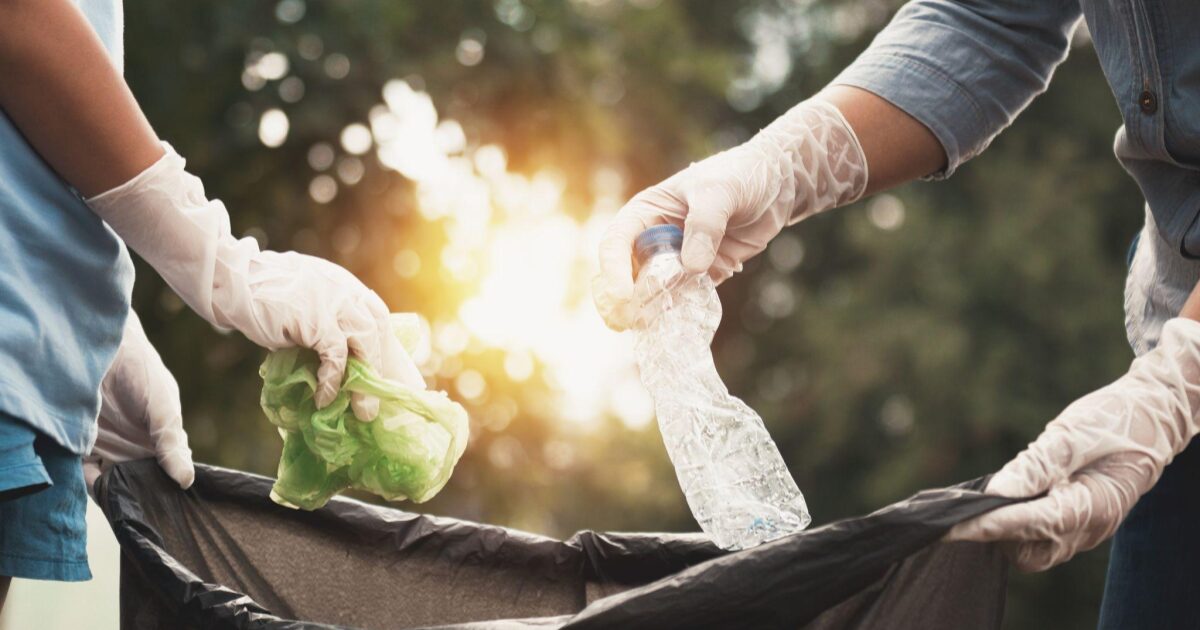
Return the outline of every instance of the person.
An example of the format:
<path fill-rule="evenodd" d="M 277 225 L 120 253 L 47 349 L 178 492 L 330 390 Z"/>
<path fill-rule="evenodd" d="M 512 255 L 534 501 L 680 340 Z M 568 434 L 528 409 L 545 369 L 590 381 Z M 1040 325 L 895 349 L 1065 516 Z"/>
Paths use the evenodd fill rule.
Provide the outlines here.
<path fill-rule="evenodd" d="M 356 356 L 386 376 L 423 389 L 425 381 L 390 330 L 387 304 L 347 271 L 330 262 L 292 252 L 261 251 L 253 238 L 235 239 L 224 204 L 208 198 L 200 180 L 186 172 L 183 159 L 154 133 L 122 78 L 122 12 L 119 0 L 43 0 L 0 3 L 0 184 L 0 607 L 12 576 L 66 581 L 90 579 L 85 546 L 86 486 L 114 461 L 153 456 L 182 488 L 191 485 L 194 473 L 181 413 L 178 386 L 147 339 L 130 306 L 133 269 L 127 246 L 144 258 L 191 309 L 219 328 L 237 330 L 265 349 L 299 346 L 315 349 L 320 358 L 315 403 L 323 408 L 336 398 L 349 354 Z M 359 419 L 370 420 L 378 413 L 378 400 L 356 396 L 350 403 Z"/>
<path fill-rule="evenodd" d="M 1200 628 L 1200 584 L 1192 575 L 1200 563 L 1200 505 L 1193 499 L 1200 486 L 1200 447 L 1187 447 L 1195 433 L 1200 377 L 1200 298 L 1192 291 L 1200 277 L 1200 83 L 1200 7 L 1180 1 L 1111 3 L 1088 0 L 914 0 L 904 5 L 861 55 L 817 95 L 790 110 L 745 143 L 694 164 L 632 198 L 607 228 L 599 248 L 601 271 L 592 290 L 597 307 L 611 328 L 623 329 L 635 321 L 630 245 L 642 229 L 666 222 L 683 225 L 682 262 L 686 269 L 722 281 L 735 273 L 785 227 L 812 215 L 916 178 L 943 179 L 980 152 L 1043 90 L 1066 55 L 1078 25 L 1085 19 L 1124 123 L 1116 135 L 1115 154 L 1145 194 L 1145 221 L 1127 279 L 1125 308 L 1128 338 L 1138 358 L 1123 378 L 1068 407 L 1027 449 L 992 478 L 987 491 L 1013 497 L 1045 496 L 993 512 L 952 531 L 950 540 L 1007 541 L 1019 568 L 1042 571 L 1115 535 L 1100 615 L 1100 628 Z"/>

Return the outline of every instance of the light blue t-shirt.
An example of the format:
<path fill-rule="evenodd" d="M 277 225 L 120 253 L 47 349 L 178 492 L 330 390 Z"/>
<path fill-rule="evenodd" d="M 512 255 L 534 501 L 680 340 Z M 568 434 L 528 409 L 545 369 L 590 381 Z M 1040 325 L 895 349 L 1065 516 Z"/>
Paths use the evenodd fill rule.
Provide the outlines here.
<path fill-rule="evenodd" d="M 24 421 L 73 452 L 84 454 L 95 441 L 100 383 L 116 352 L 129 308 L 135 270 L 123 242 L 40 157 L 0 109 L 0 411 Z M 79 5 L 119 69 L 123 64 L 122 30 L 123 16 L 120 0 L 78 0 Z"/>

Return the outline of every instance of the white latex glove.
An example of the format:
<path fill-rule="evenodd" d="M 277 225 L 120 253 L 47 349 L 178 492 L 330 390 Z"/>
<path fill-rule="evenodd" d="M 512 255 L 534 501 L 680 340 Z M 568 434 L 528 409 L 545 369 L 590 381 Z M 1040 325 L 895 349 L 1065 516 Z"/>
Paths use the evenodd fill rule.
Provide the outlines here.
<path fill-rule="evenodd" d="M 824 101 L 813 99 L 797 105 L 745 143 L 694 164 L 657 185 L 639 193 L 622 208 L 605 233 L 600 244 L 600 274 L 594 282 L 593 295 L 598 309 L 610 327 L 621 330 L 630 326 L 634 318 L 632 250 L 634 240 L 645 228 L 664 223 L 684 224 L 682 263 L 691 273 L 708 272 L 718 284 L 742 269 L 743 262 L 762 251 L 783 228 L 819 212 L 855 201 L 863 194 L 867 183 L 867 162 L 854 132 L 836 107 Z"/>
<path fill-rule="evenodd" d="M 260 346 L 270 349 L 298 346 L 313 348 L 321 357 L 315 403 L 321 408 L 333 401 L 342 381 L 349 353 L 375 368 L 381 375 L 423 389 L 424 379 L 391 331 L 388 308 L 381 298 L 343 268 L 325 260 L 293 252 L 260 251 L 254 238 L 235 239 L 231 234 L 229 215 L 221 201 L 207 199 L 201 181 L 185 171 L 185 161 L 164 142 L 165 156 L 129 182 L 88 200 L 88 204 L 135 251 L 148 262 L 190 307 L 215 326 L 236 329 Z M 378 414 L 378 399 L 355 394 L 352 403 L 356 416 L 369 421 Z"/>
<path fill-rule="evenodd" d="M 1137 500 L 1157 482 L 1163 470 L 1197 433 L 1200 408 L 1200 322 L 1177 317 L 1164 325 L 1159 347 L 1132 362 L 1129 372 L 1113 383 L 1076 401 L 1048 425 L 1040 437 L 992 478 L 986 492 L 1009 497 L 1030 497 L 1046 492 L 1044 497 L 998 509 L 955 527 L 946 538 L 952 540 L 1017 542 L 1010 550 L 1013 561 L 1021 570 L 1038 571 L 1055 566 L 1111 537 Z"/>
<path fill-rule="evenodd" d="M 131 311 L 125 326 L 122 340 L 113 362 L 101 383 L 102 406 L 98 421 L 98 436 L 91 453 L 84 458 L 83 469 L 88 488 L 93 486 L 102 469 L 118 462 L 155 457 L 164 471 L 184 489 L 190 487 L 194 479 L 192 455 L 183 427 L 179 390 L 175 380 L 145 335 L 137 315 Z"/>

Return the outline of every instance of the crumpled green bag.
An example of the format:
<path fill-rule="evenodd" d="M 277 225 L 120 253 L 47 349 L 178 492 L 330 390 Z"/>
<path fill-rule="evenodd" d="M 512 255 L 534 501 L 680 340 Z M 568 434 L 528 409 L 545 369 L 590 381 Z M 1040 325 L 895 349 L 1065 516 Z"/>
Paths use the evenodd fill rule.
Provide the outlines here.
<path fill-rule="evenodd" d="M 343 384 L 336 399 L 324 409 L 316 409 L 314 396 L 319 358 L 311 349 L 291 348 L 271 352 L 259 369 L 264 383 L 260 403 L 269 420 L 277 426 L 284 442 L 277 478 L 270 497 L 278 504 L 312 511 L 325 505 L 332 496 L 348 488 L 361 488 L 391 501 L 410 499 L 418 503 L 429 500 L 443 488 L 465 449 L 468 436 L 467 412 L 443 392 L 419 390 L 383 378 L 357 359 L 349 359 Z M 411 353 L 421 338 L 420 325 L 415 315 L 392 315 L 393 331 Z M 372 422 L 358 421 L 350 407 L 350 392 L 360 392 L 380 398 L 380 415 Z"/>

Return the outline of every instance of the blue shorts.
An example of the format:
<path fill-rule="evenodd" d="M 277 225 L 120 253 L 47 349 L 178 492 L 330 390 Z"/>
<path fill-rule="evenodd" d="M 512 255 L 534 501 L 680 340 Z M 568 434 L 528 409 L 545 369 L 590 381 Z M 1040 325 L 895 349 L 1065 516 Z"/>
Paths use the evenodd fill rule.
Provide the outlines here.
<path fill-rule="evenodd" d="M 86 491 L 81 466 L 81 456 L 69 451 L 19 420 L 0 412 L 0 576 L 63 581 L 81 581 L 91 579 L 86 550 Z"/>

